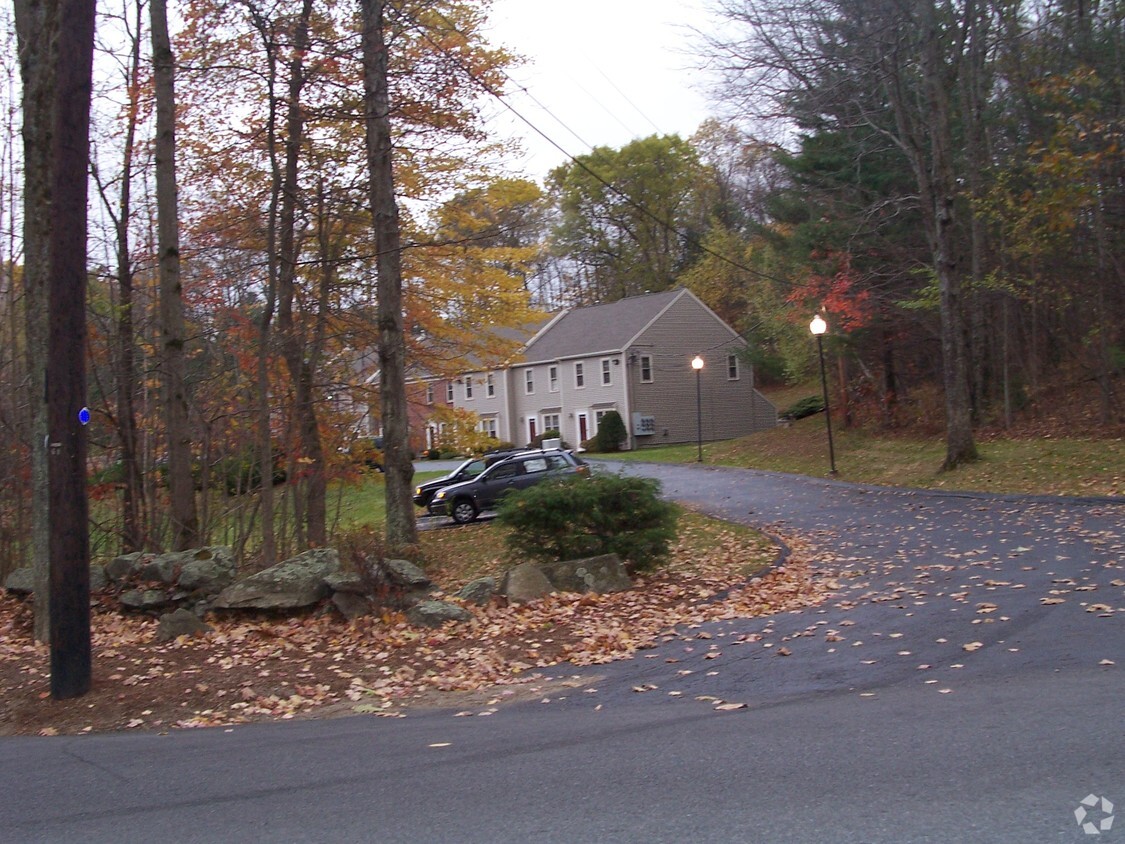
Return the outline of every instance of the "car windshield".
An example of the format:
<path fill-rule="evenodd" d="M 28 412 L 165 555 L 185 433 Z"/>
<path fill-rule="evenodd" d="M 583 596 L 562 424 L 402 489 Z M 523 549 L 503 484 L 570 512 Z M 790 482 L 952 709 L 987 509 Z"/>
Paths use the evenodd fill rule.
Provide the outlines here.
<path fill-rule="evenodd" d="M 481 459 L 476 459 L 468 461 L 459 468 L 458 473 L 470 478 L 474 478 L 483 472 L 487 465 L 485 460 Z"/>

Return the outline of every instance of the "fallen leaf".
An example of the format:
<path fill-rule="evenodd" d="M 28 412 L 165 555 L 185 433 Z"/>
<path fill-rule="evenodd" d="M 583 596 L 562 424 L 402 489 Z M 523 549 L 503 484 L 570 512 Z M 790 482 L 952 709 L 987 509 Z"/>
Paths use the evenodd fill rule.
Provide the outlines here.
<path fill-rule="evenodd" d="M 982 648 L 984 643 L 978 642 L 970 642 L 962 646 L 962 650 L 969 652 L 973 652 Z"/>

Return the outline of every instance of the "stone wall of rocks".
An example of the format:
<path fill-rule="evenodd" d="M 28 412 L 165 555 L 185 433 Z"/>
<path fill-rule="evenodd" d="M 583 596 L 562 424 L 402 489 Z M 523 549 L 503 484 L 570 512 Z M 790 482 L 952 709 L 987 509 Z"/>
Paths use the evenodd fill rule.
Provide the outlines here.
<path fill-rule="evenodd" d="M 365 572 L 342 572 L 338 553 L 333 549 L 314 549 L 240 579 L 231 548 L 224 545 L 163 554 L 137 553 L 116 557 L 107 564 L 91 566 L 91 591 L 115 597 L 123 611 L 151 613 L 160 617 L 157 639 L 164 640 L 205 632 L 210 629 L 203 620 L 208 612 L 264 611 L 293 612 L 330 602 L 346 619 L 353 619 L 387 608 L 405 612 L 410 623 L 431 628 L 474 618 L 467 605 L 484 606 L 495 598 L 516 603 L 532 601 L 554 592 L 613 592 L 631 588 L 632 584 L 617 555 L 557 563 L 519 565 L 507 572 L 499 582 L 490 576 L 471 581 L 448 600 L 421 568 L 406 560 L 369 561 Z M 3 584 L 9 592 L 27 595 L 33 592 L 31 569 L 18 569 Z"/>

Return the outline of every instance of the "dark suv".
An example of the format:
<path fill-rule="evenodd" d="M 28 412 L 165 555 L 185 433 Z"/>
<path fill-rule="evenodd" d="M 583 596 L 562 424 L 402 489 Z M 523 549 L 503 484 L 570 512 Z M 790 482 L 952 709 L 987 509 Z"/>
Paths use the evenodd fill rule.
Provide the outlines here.
<path fill-rule="evenodd" d="M 451 473 L 442 477 L 421 483 L 414 490 L 413 501 L 417 506 L 424 507 L 428 505 L 437 491 L 444 487 L 474 479 L 490 466 L 523 450 L 517 449 L 507 449 L 487 452 L 480 457 L 466 460 Z"/>
<path fill-rule="evenodd" d="M 493 464 L 474 479 L 442 488 L 433 496 L 428 508 L 432 515 L 450 515 L 459 525 L 474 521 L 481 511 L 493 508 L 501 496 L 512 490 L 524 489 L 546 479 L 570 474 L 589 475 L 589 466 L 577 456 L 563 450 L 537 450 L 515 453 Z"/>

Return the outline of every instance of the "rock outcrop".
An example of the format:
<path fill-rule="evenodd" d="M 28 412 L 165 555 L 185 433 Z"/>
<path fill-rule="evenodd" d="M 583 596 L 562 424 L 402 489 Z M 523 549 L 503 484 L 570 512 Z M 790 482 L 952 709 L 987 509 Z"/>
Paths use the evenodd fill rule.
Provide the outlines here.
<path fill-rule="evenodd" d="M 339 554 L 333 549 L 312 549 L 226 587 L 215 598 L 211 605 L 217 609 L 247 609 L 276 610 L 297 609 L 310 606 L 328 597 L 332 591 L 325 579 L 339 570 Z"/>

